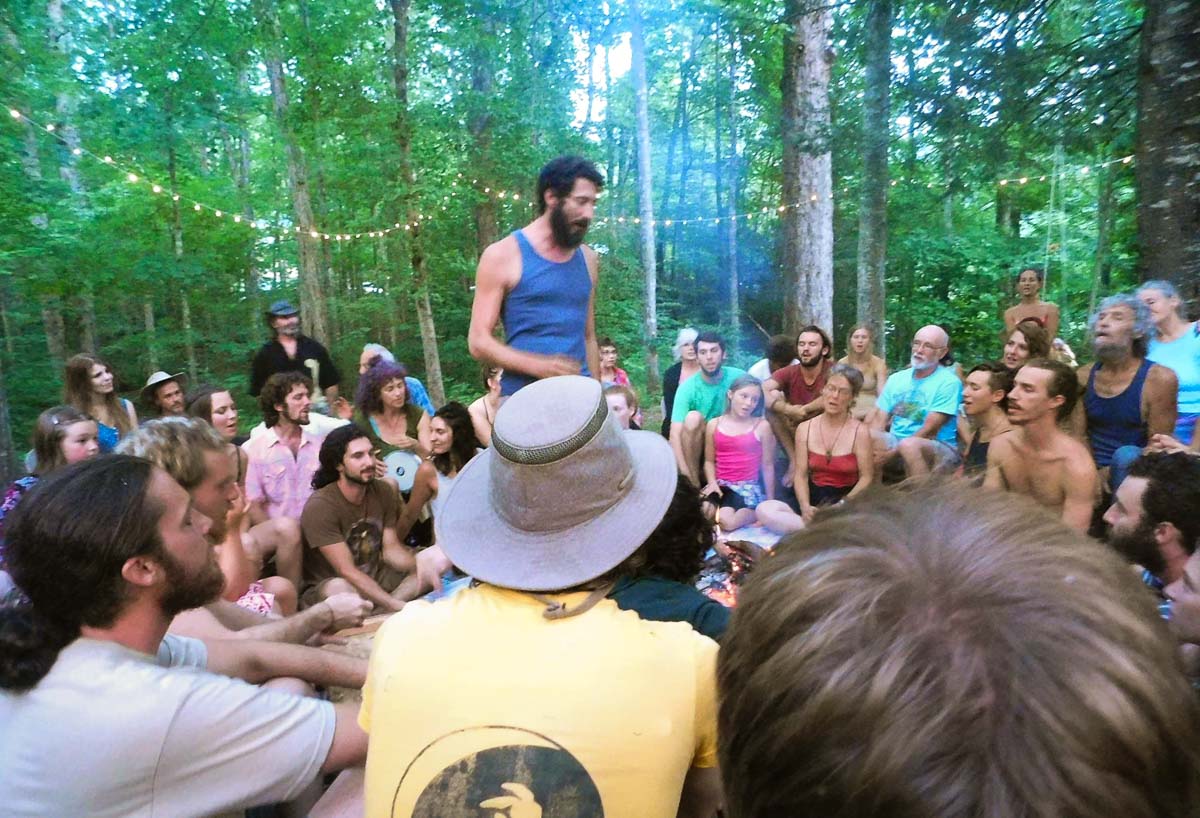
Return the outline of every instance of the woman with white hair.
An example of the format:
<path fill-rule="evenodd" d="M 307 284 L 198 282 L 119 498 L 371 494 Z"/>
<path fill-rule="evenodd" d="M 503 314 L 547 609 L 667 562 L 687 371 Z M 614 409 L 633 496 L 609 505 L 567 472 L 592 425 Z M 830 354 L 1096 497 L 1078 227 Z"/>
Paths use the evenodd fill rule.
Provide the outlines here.
<path fill-rule="evenodd" d="M 663 373 L 663 398 L 662 405 L 664 416 L 661 431 L 664 438 L 669 437 L 670 422 L 675 396 L 680 385 L 700 370 L 696 353 L 695 343 L 699 333 L 695 328 L 685 327 L 679 330 L 672 350 L 675 363 Z"/>
<path fill-rule="evenodd" d="M 1148 308 L 1155 323 L 1156 332 L 1149 345 L 1147 359 L 1171 369 L 1176 373 L 1179 383 L 1177 403 L 1178 411 L 1174 437 L 1185 446 L 1191 445 L 1196 438 L 1195 432 L 1200 413 L 1200 321 L 1188 322 L 1184 317 L 1182 300 L 1175 286 L 1166 281 L 1157 280 L 1144 283 L 1136 294 Z"/>

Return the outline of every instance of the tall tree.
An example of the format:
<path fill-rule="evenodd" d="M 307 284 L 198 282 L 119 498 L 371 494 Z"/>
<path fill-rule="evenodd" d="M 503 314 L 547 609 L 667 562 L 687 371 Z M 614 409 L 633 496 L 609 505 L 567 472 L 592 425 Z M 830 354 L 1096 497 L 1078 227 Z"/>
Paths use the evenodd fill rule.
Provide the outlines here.
<path fill-rule="evenodd" d="M 267 33 L 263 56 L 269 79 L 274 113 L 286 153 L 288 183 L 296 219 L 301 288 L 302 319 L 306 333 L 328 346 L 331 342 L 328 330 L 324 288 L 322 282 L 320 240 L 316 233 L 309 187 L 306 159 L 293 128 L 283 65 L 283 30 L 275 0 L 266 0 L 261 5 Z"/>
<path fill-rule="evenodd" d="M 863 164 L 859 218 L 857 270 L 857 321 L 868 325 L 880 345 L 880 354 L 884 354 L 885 283 L 888 223 L 887 216 L 888 180 L 888 148 L 890 129 L 889 91 L 891 76 L 891 33 L 892 19 L 891 0 L 872 0 L 866 21 L 865 44 L 865 81 L 862 142 Z"/>
<path fill-rule="evenodd" d="M 830 8 L 819 0 L 786 0 L 783 59 L 781 140 L 782 144 L 782 172 L 781 269 L 785 292 L 784 328 L 790 334 L 809 323 L 833 330 L 833 214 L 831 168 L 829 86 L 833 56 L 828 42 L 831 23 Z"/>
<path fill-rule="evenodd" d="M 1200 113 L 1200 7 L 1200 3 L 1177 0 L 1146 0 L 1139 61 L 1137 155 L 1139 270 L 1142 279 L 1166 279 L 1174 282 L 1193 309 L 1200 305 Z"/>
<path fill-rule="evenodd" d="M 414 286 L 414 296 L 429 391 L 434 402 L 440 404 L 446 402 L 436 330 L 430 294 L 430 286 L 422 234 L 421 215 L 417 207 L 416 182 L 412 158 L 412 129 L 410 118 L 408 79 L 408 41 L 410 0 L 391 0 L 394 33 L 393 50 L 393 86 L 397 107 L 393 128 L 399 152 L 399 169 L 402 207 L 409 227 L 407 232 Z"/>
<path fill-rule="evenodd" d="M 655 394 L 659 388 L 657 350 L 657 284 L 655 250 L 653 195 L 650 154 L 651 149 L 644 31 L 640 0 L 629 0 L 629 9 L 631 33 L 631 66 L 633 74 L 637 136 L 638 202 L 645 301 L 643 324 L 646 354 L 647 391 Z"/>

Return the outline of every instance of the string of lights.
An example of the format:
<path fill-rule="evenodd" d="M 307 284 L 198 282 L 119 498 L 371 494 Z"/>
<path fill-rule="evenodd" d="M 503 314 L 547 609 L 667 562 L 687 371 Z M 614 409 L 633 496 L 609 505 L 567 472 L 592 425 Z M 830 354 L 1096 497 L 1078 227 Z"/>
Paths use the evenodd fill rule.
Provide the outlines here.
<path fill-rule="evenodd" d="M 118 161 L 108 154 L 98 154 L 80 144 L 72 148 L 73 156 L 90 158 L 123 173 L 127 183 L 147 189 L 154 195 L 170 195 L 173 200 L 189 206 L 197 213 L 207 213 L 218 219 L 227 219 L 250 228 L 274 234 L 303 232 L 302 226 L 273 224 L 264 219 L 248 219 L 228 209 L 214 206 L 166 188 L 131 162 Z M 729 215 L 677 219 L 661 218 L 652 220 L 650 225 L 664 227 L 698 225 L 719 225 L 724 223 L 769 218 L 819 201 L 819 194 L 813 193 L 805 200 Z M 433 215 L 417 213 L 409 223 L 400 222 L 350 231 L 312 228 L 308 231 L 310 238 L 338 242 L 378 238 L 397 232 L 408 231 L 435 219 Z M 1117 165 L 1130 165 L 1134 159 L 1133 154 L 1094 164 L 1060 168 L 1057 174 L 1032 174 L 996 179 L 997 186 L 1022 185 L 1071 175 L 1086 176 L 1096 169 Z M 471 179 L 469 185 L 478 194 L 500 201 L 522 202 L 520 192 L 484 187 L 480 191 L 478 179 Z M 10 107 L 10 116 L 57 138 L 61 138 L 54 123 L 42 124 L 16 108 Z M 608 215 L 596 219 L 596 225 L 612 227 L 641 224 L 640 216 Z M 464 175 L 460 172 L 450 185 L 454 188 L 467 187 Z M 440 210 L 445 211 L 450 200 L 448 195 L 443 197 Z M 927 182 L 924 186 L 930 189 L 937 187 L 936 182 Z M 892 179 L 890 185 L 896 188 L 902 180 Z"/>

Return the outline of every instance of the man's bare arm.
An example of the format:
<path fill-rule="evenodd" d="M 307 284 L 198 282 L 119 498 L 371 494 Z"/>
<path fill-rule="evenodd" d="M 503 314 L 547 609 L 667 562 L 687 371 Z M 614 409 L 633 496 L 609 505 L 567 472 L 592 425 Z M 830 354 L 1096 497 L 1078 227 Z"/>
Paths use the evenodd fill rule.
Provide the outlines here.
<path fill-rule="evenodd" d="M 682 447 L 682 428 L 683 424 L 680 422 L 672 422 L 670 426 L 669 437 L 669 441 L 676 460 L 679 471 L 684 474 L 689 473 Z"/>
<path fill-rule="evenodd" d="M 585 328 L 585 353 L 588 369 L 594 378 L 599 380 L 601 375 L 598 346 L 595 329 L 595 304 L 599 280 L 599 257 L 597 253 L 585 244 L 583 249 L 592 286 L 590 291 Z"/>
<path fill-rule="evenodd" d="M 176 619 L 183 626 L 177 627 L 172 623 L 172 632 L 197 638 L 226 638 L 295 643 L 304 643 L 326 630 L 358 624 L 369 611 L 355 608 L 347 594 L 340 594 L 287 618 L 270 620 L 225 601 L 217 601 L 200 610 L 209 615 L 215 626 L 203 627 L 203 622 L 197 622 L 192 612 L 185 612 Z"/>
<path fill-rule="evenodd" d="M 1004 460 L 1012 453 L 1011 446 L 1006 436 L 999 436 L 990 443 L 987 454 L 986 473 L 983 486 L 990 489 L 1005 490 L 1007 486 L 1003 474 Z"/>
<path fill-rule="evenodd" d="M 501 368 L 541 378 L 567 374 L 579 374 L 579 363 L 567 356 L 543 355 L 516 350 L 496 338 L 494 334 L 505 296 L 521 279 L 512 254 L 517 252 L 515 239 L 508 238 L 488 247 L 481 256 L 477 270 L 475 291 L 468 334 L 468 345 L 471 356 Z"/>
<path fill-rule="evenodd" d="M 1143 399 L 1145 403 L 1148 435 L 1163 434 L 1174 434 L 1177 417 L 1178 378 L 1174 371 L 1167 367 L 1155 364 L 1151 367 L 1147 376 Z"/>
<path fill-rule="evenodd" d="M 260 684 L 270 679 L 282 677 L 295 677 L 316 685 L 359 689 L 366 682 L 367 660 L 330 650 L 293 644 L 244 640 L 207 640 L 209 671 L 245 680 L 253 684 Z"/>
<path fill-rule="evenodd" d="M 952 417 L 952 415 L 940 412 L 931 412 L 927 413 L 925 420 L 921 428 L 916 431 L 913 436 L 931 440 L 936 438 L 940 430 Z"/>
<path fill-rule="evenodd" d="M 321 769 L 323 774 L 339 771 L 348 767 L 361 766 L 365 763 L 368 743 L 368 736 L 359 725 L 357 720 L 359 704 L 352 702 L 344 702 L 334 705 L 336 724 L 333 740 Z"/>
<path fill-rule="evenodd" d="M 1087 432 L 1087 424 L 1085 404 L 1085 397 L 1088 380 L 1092 365 L 1083 365 L 1077 371 L 1077 377 L 1079 388 L 1078 399 L 1069 419 L 1069 428 L 1071 436 L 1088 446 L 1090 452 L 1090 443 Z"/>
<path fill-rule="evenodd" d="M 356 564 L 348 546 L 344 541 L 320 547 L 321 552 L 337 574 L 351 584 L 358 593 L 376 605 L 388 610 L 397 611 L 403 607 L 403 603 L 391 595 L 370 576 L 360 569 Z"/>
<path fill-rule="evenodd" d="M 1098 491 L 1098 475 L 1089 452 L 1082 451 L 1070 459 L 1066 471 L 1067 484 L 1064 488 L 1064 499 L 1061 518 L 1066 525 L 1085 534 L 1090 527 Z"/>

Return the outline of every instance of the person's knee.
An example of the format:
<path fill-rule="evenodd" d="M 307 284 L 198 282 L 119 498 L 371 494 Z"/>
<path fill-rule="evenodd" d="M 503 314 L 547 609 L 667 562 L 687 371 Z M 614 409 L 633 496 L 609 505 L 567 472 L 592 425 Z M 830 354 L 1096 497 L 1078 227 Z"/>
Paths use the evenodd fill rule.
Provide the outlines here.
<path fill-rule="evenodd" d="M 296 588 L 288 579 L 277 576 L 272 576 L 261 580 L 264 590 L 274 595 L 276 603 L 284 614 L 290 614 L 296 610 L 298 595 Z"/>
<path fill-rule="evenodd" d="M 684 432 L 693 434 L 703 430 L 706 424 L 705 417 L 698 411 L 693 410 L 688 412 L 683 421 L 683 428 Z"/>
<path fill-rule="evenodd" d="M 277 550 L 290 551 L 299 548 L 301 541 L 301 529 L 299 521 L 290 517 L 278 517 L 270 521 L 272 537 Z"/>
<path fill-rule="evenodd" d="M 1127 475 L 1133 464 L 1142 453 L 1141 447 L 1130 445 L 1118 447 L 1113 453 L 1110 464 L 1110 488 L 1114 493 Z"/>
<path fill-rule="evenodd" d="M 290 677 L 277 677 L 264 682 L 261 686 L 276 691 L 304 697 L 311 697 L 315 695 L 315 690 L 313 686 L 306 682 L 298 678 Z"/>

